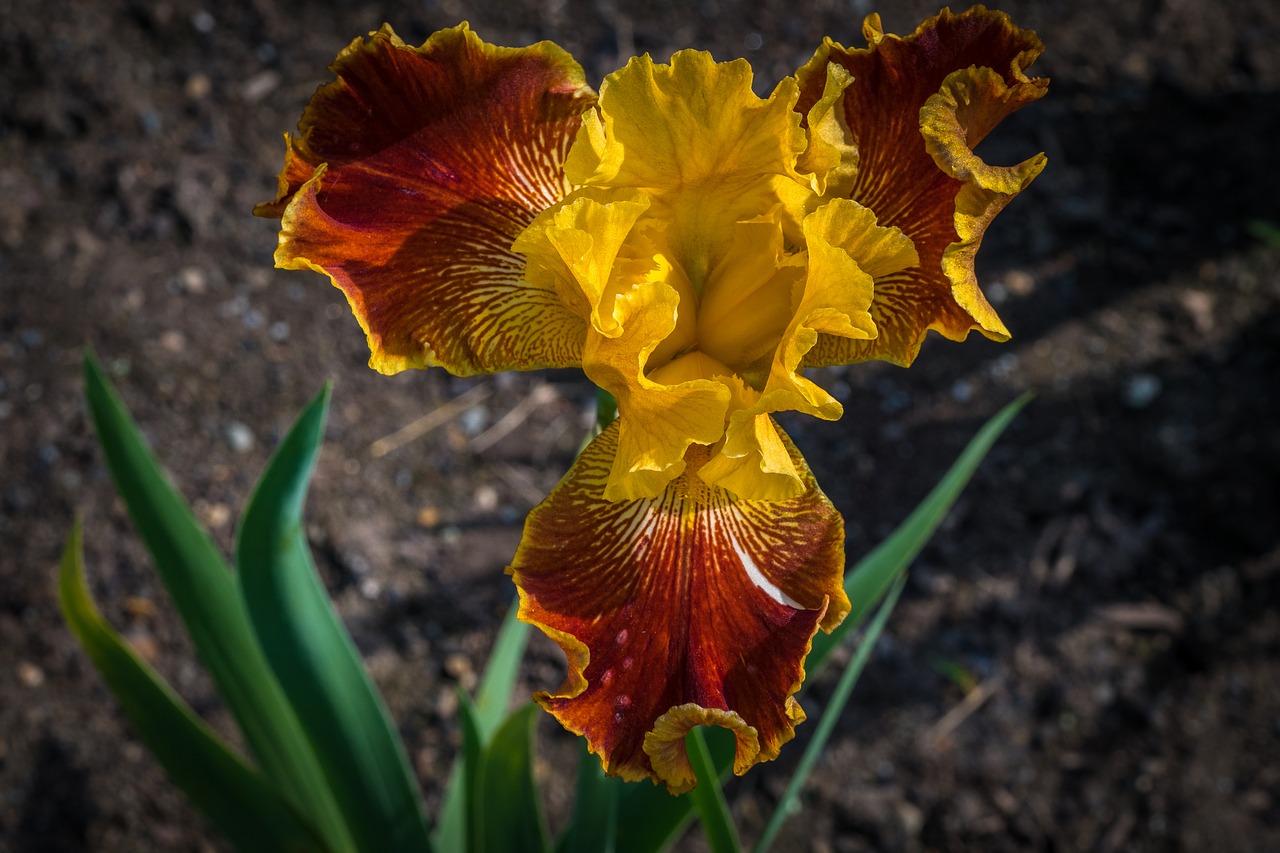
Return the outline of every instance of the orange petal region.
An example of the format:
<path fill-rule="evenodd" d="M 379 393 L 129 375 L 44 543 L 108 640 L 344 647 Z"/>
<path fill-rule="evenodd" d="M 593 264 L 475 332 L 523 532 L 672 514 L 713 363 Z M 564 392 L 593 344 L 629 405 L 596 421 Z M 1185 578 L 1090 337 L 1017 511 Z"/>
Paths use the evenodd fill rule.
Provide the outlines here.
<path fill-rule="evenodd" d="M 590 444 L 552 495 L 530 514 L 511 572 L 521 594 L 520 618 L 543 629 L 568 656 L 568 675 L 558 691 L 538 693 L 534 698 L 572 732 L 584 735 L 608 773 L 629 780 L 654 779 L 679 794 L 696 784 L 682 737 L 693 725 L 720 725 L 736 733 L 735 773 L 775 757 L 804 716 L 794 697 L 804 677 L 802 662 L 817 627 L 830 631 L 849 613 L 849 602 L 843 591 L 843 524 L 839 515 L 818 488 L 796 448 L 778 432 L 806 487 L 800 497 L 778 502 L 737 501 L 726 490 L 705 485 L 696 473 L 709 456 L 707 447 L 690 447 L 684 472 L 656 498 L 616 502 L 605 500 L 604 491 L 617 449 L 619 425 L 615 422 Z"/>
<path fill-rule="evenodd" d="M 388 26 L 343 50 L 331 68 L 339 79 L 318 89 L 288 145 L 277 200 L 258 206 L 257 214 L 283 218 L 276 266 L 321 271 L 344 291 L 369 340 L 372 367 L 388 374 L 410 367 L 442 366 L 457 374 L 578 365 L 586 323 L 563 305 L 554 289 L 522 281 L 525 260 L 510 247 L 535 216 L 568 193 L 562 165 L 585 111 L 596 101 L 579 65 L 563 50 L 547 42 L 520 49 L 498 48 L 483 42 L 464 25 L 436 33 L 417 49 L 404 44 Z"/>
<path fill-rule="evenodd" d="M 1043 50 L 1035 33 L 1015 27 L 1005 14 L 976 6 L 958 15 L 945 10 L 905 38 L 881 32 L 878 15 L 869 15 L 863 29 L 870 47 L 850 50 L 828 40 L 797 74 L 802 89 L 796 108 L 804 116 L 830 92 L 828 64 L 837 63 L 853 77 L 842 93 L 845 123 L 857 153 L 857 170 L 850 186 L 841 185 L 841 192 L 873 211 L 878 225 L 899 227 L 913 242 L 920 261 L 916 267 L 877 277 L 871 313 L 879 333 L 874 340 L 859 340 L 823 335 L 805 360 L 806 366 L 823 366 L 876 358 L 908 366 L 915 359 L 926 331 L 933 329 L 953 340 L 961 340 L 974 328 L 993 340 L 1008 340 L 1009 333 L 978 288 L 972 262 L 988 222 L 1045 166 L 1043 154 L 1008 169 L 988 168 L 972 150 L 1004 117 L 1045 94 L 1048 80 L 1028 78 L 1024 71 Z"/>

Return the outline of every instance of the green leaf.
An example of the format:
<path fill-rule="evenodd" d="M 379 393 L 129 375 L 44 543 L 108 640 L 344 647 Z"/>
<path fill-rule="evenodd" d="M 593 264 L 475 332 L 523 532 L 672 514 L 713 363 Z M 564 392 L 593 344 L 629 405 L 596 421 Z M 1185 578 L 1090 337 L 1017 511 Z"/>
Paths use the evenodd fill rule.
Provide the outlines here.
<path fill-rule="evenodd" d="M 797 799 L 814 766 L 821 755 L 844 708 L 905 585 L 905 577 L 900 575 L 858 646 L 852 659 L 843 672 L 799 763 L 794 771 L 782 796 L 771 818 L 754 849 L 755 853 L 766 853 L 771 846 Z"/>
<path fill-rule="evenodd" d="M 1251 236 L 1274 248 L 1280 248 L 1280 225 L 1274 222 L 1265 220 L 1252 220 L 1247 223 L 1246 227 Z"/>
<path fill-rule="evenodd" d="M 696 726 L 686 734 L 686 749 L 697 778 L 697 785 L 688 795 L 694 805 L 701 822 L 708 845 L 713 853 L 739 853 L 741 845 L 720 784 L 720 774 L 715 765 L 705 739 L 702 726 Z"/>
<path fill-rule="evenodd" d="M 542 853 L 550 849 L 546 826 L 533 774 L 533 735 L 539 707 L 530 703 L 509 717 L 497 731 L 484 752 L 475 780 L 473 807 L 477 813 L 471 849 L 479 853 Z"/>
<path fill-rule="evenodd" d="M 265 773 L 301 813 L 306 814 L 336 852 L 351 849 L 350 842 L 313 750 L 264 656 L 237 590 L 235 577 L 178 492 L 170 485 L 124 406 L 90 352 L 85 354 L 84 374 L 87 402 L 114 482 L 199 655 L 236 720 L 250 750 Z"/>
<path fill-rule="evenodd" d="M 616 399 L 607 391 L 602 388 L 597 388 L 597 414 L 595 430 L 597 434 L 609 425 L 618 415 L 618 405 Z"/>
<path fill-rule="evenodd" d="M 981 428 L 943 478 L 916 509 L 884 542 L 865 557 L 847 574 L 845 588 L 854 610 L 831 635 L 817 634 L 806 662 L 807 684 L 821 670 L 840 641 L 864 620 L 869 612 L 890 588 L 933 533 L 997 438 L 1033 395 L 1028 392 L 1005 407 Z M 680 838 L 692 819 L 693 809 L 687 798 L 672 798 L 661 788 L 632 785 L 624 792 L 620 806 L 618 830 L 618 853 L 648 853 L 666 849 Z M 716 767 L 726 772 L 732 761 L 732 751 L 719 751 L 712 747 L 712 755 Z"/>
<path fill-rule="evenodd" d="M 269 662 L 306 731 L 358 849 L 366 851 L 420 851 L 431 848 L 416 782 L 396 729 L 316 573 L 304 533 L 302 513 L 308 483 L 321 442 L 328 399 L 327 387 L 308 405 L 273 456 L 246 509 L 238 536 L 237 556 L 242 597 Z"/>
<path fill-rule="evenodd" d="M 886 539 L 856 564 L 846 576 L 845 589 L 852 604 L 852 612 L 832 633 L 816 635 L 806 662 L 807 680 L 813 679 L 825 665 L 831 654 L 848 633 L 860 625 L 928 542 L 969 481 L 982 460 L 1011 421 L 1033 396 L 1029 391 L 1006 406 L 984 425 L 966 447 L 945 475 L 901 525 Z"/>
<path fill-rule="evenodd" d="M 461 851 L 473 849 L 467 838 L 476 838 L 476 826 L 480 816 L 477 794 L 477 779 L 484 754 L 485 741 L 475 704 L 466 690 L 458 685 L 457 694 L 459 700 L 458 715 L 462 736 L 462 749 L 454 768 L 456 779 L 451 779 L 462 809 L 463 819 L 457 828 L 449 827 L 445 836 L 445 827 L 441 826 L 441 836 L 435 840 L 439 849 Z"/>
<path fill-rule="evenodd" d="M 81 526 L 78 519 L 67 542 L 59 570 L 59 603 L 67 623 L 108 684 L 141 737 L 172 780 L 231 842 L 244 851 L 313 851 L 330 849 L 261 773 L 244 763 L 134 652 L 98 611 L 85 584 L 81 544 Z"/>
<path fill-rule="evenodd" d="M 572 817 L 557 848 L 558 853 L 614 853 L 616 846 L 617 818 L 620 789 L 625 783 L 605 776 L 599 759 L 588 750 L 585 738 L 579 738 L 580 761 Z"/>
<path fill-rule="evenodd" d="M 500 629 L 482 677 L 476 699 L 477 718 L 483 738 L 487 742 L 505 719 L 530 633 L 530 626 L 517 618 L 519 606 L 518 600 L 512 604 Z"/>
<path fill-rule="evenodd" d="M 471 709 L 482 744 L 486 744 L 505 718 L 528 639 L 530 626 L 518 620 L 518 601 L 511 605 L 500 629 L 488 662 L 482 676 L 477 701 Z M 467 787 L 463 781 L 460 766 L 456 764 L 451 771 L 434 837 L 435 844 L 442 850 L 462 850 L 468 823 L 466 812 Z"/>

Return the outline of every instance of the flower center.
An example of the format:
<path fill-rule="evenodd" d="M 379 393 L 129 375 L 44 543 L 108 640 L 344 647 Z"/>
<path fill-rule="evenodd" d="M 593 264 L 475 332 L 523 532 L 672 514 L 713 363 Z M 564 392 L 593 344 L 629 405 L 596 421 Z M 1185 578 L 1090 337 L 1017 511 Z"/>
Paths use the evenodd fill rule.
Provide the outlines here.
<path fill-rule="evenodd" d="M 649 379 L 666 384 L 697 378 L 738 375 L 750 386 L 761 389 L 770 362 L 793 313 L 794 290 L 802 284 L 805 272 L 803 257 L 784 252 L 781 225 L 773 216 L 734 224 L 732 245 L 722 258 L 717 258 L 698 288 L 684 270 L 684 263 L 669 263 L 670 272 L 665 281 L 680 295 L 675 329 L 652 351 L 645 366 Z"/>

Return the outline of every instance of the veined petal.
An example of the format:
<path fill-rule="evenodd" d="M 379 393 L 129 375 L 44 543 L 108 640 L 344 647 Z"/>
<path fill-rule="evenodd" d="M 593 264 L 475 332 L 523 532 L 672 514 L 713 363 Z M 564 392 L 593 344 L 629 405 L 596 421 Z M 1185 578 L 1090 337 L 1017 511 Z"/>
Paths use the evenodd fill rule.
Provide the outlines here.
<path fill-rule="evenodd" d="M 514 50 L 484 43 L 464 25 L 435 33 L 418 49 L 404 44 L 388 26 L 342 51 L 332 67 L 339 79 L 317 90 L 289 144 L 277 201 L 258 206 L 258 214 L 283 218 L 276 266 L 324 272 L 345 293 L 369 340 L 372 367 L 389 374 L 410 367 L 442 366 L 457 374 L 578 364 L 586 323 L 562 304 L 555 290 L 522 281 L 524 259 L 510 249 L 513 241 L 538 214 L 569 192 L 561 167 L 584 112 L 595 100 L 579 65 L 549 41 Z"/>
<path fill-rule="evenodd" d="M 549 498 L 531 512 L 511 571 L 521 594 L 520 618 L 541 628 L 566 651 L 569 670 L 561 688 L 534 697 L 569 730 L 584 735 L 608 773 L 630 780 L 650 778 L 664 782 L 674 794 L 690 789 L 695 782 L 681 741 L 684 731 L 696 724 L 721 725 L 734 731 L 738 744 L 735 773 L 775 756 L 804 716 L 793 696 L 804 678 L 802 663 L 815 629 L 832 630 L 850 610 L 842 588 L 843 534 L 841 518 L 818 489 L 798 452 L 783 438 L 794 465 L 803 472 L 806 490 L 794 500 L 775 503 L 735 501 L 726 491 L 705 486 L 695 475 L 707 449 L 692 448 L 687 472 L 654 499 L 614 502 L 603 496 L 618 443 L 619 425 L 614 423 L 587 448 Z"/>
<path fill-rule="evenodd" d="M 880 335 L 869 342 L 823 336 L 805 360 L 806 366 L 821 366 L 877 358 L 905 365 L 914 360 L 927 330 L 932 329 L 953 340 L 962 340 L 973 328 L 994 340 L 1006 340 L 1010 335 L 978 289 L 973 273 L 973 257 L 988 221 L 1045 165 L 1041 154 L 1012 169 L 1018 180 L 1003 177 L 994 185 L 981 185 L 988 168 L 971 151 L 999 120 L 1045 93 L 1048 80 L 1028 78 L 1024 71 L 1043 49 L 1035 33 L 1015 27 L 1005 14 L 976 7 L 956 15 L 946 11 L 922 23 L 913 35 L 903 38 L 881 32 L 878 16 L 869 16 L 863 30 L 871 46 L 850 50 L 828 40 L 797 74 L 802 89 L 796 108 L 805 116 L 827 93 L 828 63 L 840 64 L 854 79 L 842 92 L 844 115 L 858 152 L 858 172 L 847 195 L 872 210 L 880 224 L 899 227 L 913 242 L 920 259 L 917 267 L 876 278 L 872 314 Z M 946 98 L 962 94 L 975 100 L 947 113 Z M 954 168 L 962 148 L 967 167 Z M 951 79 L 958 72 L 966 82 Z M 949 151 L 944 159 L 934 152 Z"/>

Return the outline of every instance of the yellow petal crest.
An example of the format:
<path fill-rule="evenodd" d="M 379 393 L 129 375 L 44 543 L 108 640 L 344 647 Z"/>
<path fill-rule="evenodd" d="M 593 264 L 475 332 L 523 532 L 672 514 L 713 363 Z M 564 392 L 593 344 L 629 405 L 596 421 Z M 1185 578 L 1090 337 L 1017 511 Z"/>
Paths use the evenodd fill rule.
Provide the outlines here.
<path fill-rule="evenodd" d="M 649 206 L 649 200 L 641 193 L 625 190 L 606 192 L 588 189 L 575 192 L 560 203 L 543 212 L 515 241 L 512 249 L 527 256 L 526 279 L 536 286 L 555 288 L 568 308 L 590 322 L 599 333 L 615 337 L 621 332 L 613 318 L 612 304 L 622 280 L 648 272 L 644 259 L 628 264 L 620 253 L 636 222 Z"/>
<path fill-rule="evenodd" d="M 680 297 L 674 288 L 660 281 L 642 281 L 616 297 L 612 316 L 621 332 L 613 338 L 590 331 L 584 350 L 584 369 L 591 380 L 614 395 L 622 413 L 617 454 L 604 494 L 608 500 L 630 500 L 655 497 L 684 470 L 684 454 L 691 444 L 713 444 L 722 437 L 731 393 L 724 383 L 709 378 L 694 378 L 668 385 L 651 380 L 644 372 L 651 353 L 675 328 Z"/>

